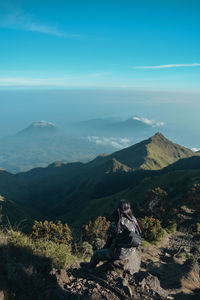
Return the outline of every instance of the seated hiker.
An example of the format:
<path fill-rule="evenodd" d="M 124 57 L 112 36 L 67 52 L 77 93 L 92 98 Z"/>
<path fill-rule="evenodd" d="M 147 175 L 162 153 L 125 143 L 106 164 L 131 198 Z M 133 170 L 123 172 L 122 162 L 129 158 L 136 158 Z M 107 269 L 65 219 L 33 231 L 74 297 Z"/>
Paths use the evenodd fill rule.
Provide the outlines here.
<path fill-rule="evenodd" d="M 133 215 L 131 208 L 131 206 L 129 202 L 123 199 L 120 203 L 117 209 L 113 212 L 112 217 L 112 221 L 109 228 L 107 232 L 107 237 L 108 235 L 107 241 L 103 249 L 96 250 L 93 255 L 89 264 L 87 265 L 90 267 L 95 267 L 100 261 L 104 261 L 123 260 L 128 258 L 135 250 L 139 246 L 141 242 L 141 236 L 140 238 L 141 230 L 136 219 Z"/>

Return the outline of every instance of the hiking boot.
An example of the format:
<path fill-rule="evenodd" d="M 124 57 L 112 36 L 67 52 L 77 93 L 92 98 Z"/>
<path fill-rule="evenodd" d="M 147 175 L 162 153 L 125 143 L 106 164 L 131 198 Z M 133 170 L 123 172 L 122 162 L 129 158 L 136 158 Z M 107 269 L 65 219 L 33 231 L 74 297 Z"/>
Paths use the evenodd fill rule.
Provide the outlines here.
<path fill-rule="evenodd" d="M 89 262 L 81 262 L 80 265 L 82 268 L 86 268 L 91 269 L 96 267 L 96 264 Z"/>
<path fill-rule="evenodd" d="M 82 262 L 81 261 L 80 266 L 84 268 L 89 267 L 90 263 L 88 262 Z"/>

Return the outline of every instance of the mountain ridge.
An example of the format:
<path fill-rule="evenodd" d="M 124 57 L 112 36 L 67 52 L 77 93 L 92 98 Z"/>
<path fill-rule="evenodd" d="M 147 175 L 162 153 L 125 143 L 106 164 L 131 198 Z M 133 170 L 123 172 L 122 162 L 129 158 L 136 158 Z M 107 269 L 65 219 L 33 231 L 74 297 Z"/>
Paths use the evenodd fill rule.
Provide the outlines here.
<path fill-rule="evenodd" d="M 174 167 L 175 171 L 181 163 L 183 169 L 187 162 L 187 159 L 197 156 L 200 162 L 200 155 L 186 148 L 172 142 L 165 138 L 161 133 L 158 133 L 148 139 L 109 155 L 104 154 L 97 157 L 89 163 L 79 163 L 81 162 L 67 163 L 55 162 L 44 168 L 33 168 L 32 170 L 14 175 L 5 173 L 8 179 L 5 183 L 6 189 L 2 188 L 3 180 L 0 184 L 0 191 L 6 192 L 1 195 L 9 195 L 8 199 L 16 201 L 20 205 L 28 205 L 40 213 L 46 218 L 59 218 L 70 223 L 74 223 L 74 216 L 81 220 L 82 214 L 86 207 L 90 207 L 95 200 L 107 197 L 113 198 L 118 193 L 127 189 L 131 189 L 147 177 L 156 176 L 160 176 L 165 172 L 170 172 L 170 165 L 172 173 L 174 163 L 179 165 Z M 179 163 L 181 157 L 186 160 L 186 162 Z M 12 189 L 18 196 L 12 195 Z M 3 171 L 1 171 L 2 176 L 5 177 Z M 91 217 L 87 214 L 86 218 Z"/>
<path fill-rule="evenodd" d="M 94 160 L 88 163 L 89 164 L 94 166 L 100 164 L 104 161 L 113 158 L 130 168 L 135 169 L 144 169 L 149 170 L 156 169 L 160 169 L 174 162 L 179 159 L 189 157 L 197 154 L 191 150 L 183 146 L 181 146 L 172 142 L 166 138 L 161 133 L 157 132 L 156 134 L 149 138 L 138 143 L 123 149 L 115 152 L 110 155 L 99 156 Z M 160 152 L 162 153 L 160 156 Z M 165 153 L 165 155 L 162 154 Z"/>

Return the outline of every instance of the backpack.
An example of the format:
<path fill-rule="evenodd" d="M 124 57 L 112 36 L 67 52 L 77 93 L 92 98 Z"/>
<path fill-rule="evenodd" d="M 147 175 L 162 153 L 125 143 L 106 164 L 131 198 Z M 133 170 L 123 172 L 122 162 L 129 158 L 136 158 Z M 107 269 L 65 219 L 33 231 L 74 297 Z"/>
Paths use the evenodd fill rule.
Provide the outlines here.
<path fill-rule="evenodd" d="M 118 247 L 122 248 L 126 248 L 139 247 L 142 241 L 142 239 L 140 235 L 141 234 L 141 230 L 135 218 L 134 219 L 130 218 L 127 214 L 126 218 L 129 219 L 126 221 L 133 226 L 135 230 L 135 231 L 130 230 L 130 225 L 129 228 L 125 225 L 127 224 L 122 224 L 119 219 L 116 239 L 117 245 Z"/>

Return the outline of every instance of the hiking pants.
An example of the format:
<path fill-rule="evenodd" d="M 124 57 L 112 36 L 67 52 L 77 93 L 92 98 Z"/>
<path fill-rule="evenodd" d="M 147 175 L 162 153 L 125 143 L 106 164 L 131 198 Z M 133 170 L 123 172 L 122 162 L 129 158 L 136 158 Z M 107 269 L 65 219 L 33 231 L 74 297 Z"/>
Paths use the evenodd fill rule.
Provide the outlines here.
<path fill-rule="evenodd" d="M 106 249 L 100 249 L 95 251 L 91 259 L 90 264 L 94 266 L 95 266 L 101 261 L 109 261 L 113 260 L 114 256 L 113 254 L 113 250 L 109 248 L 104 248 Z"/>

